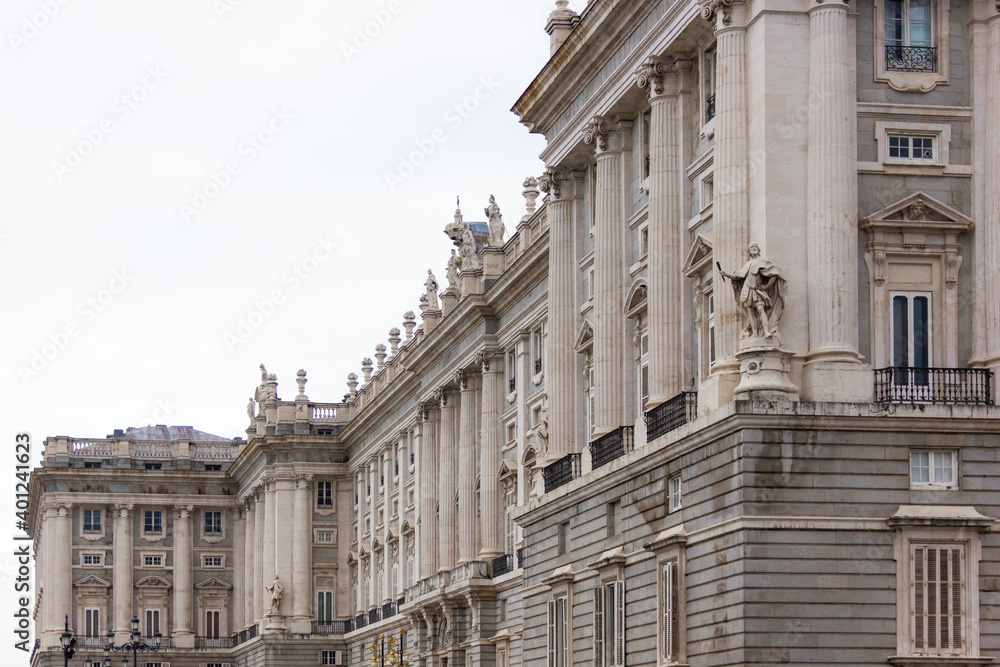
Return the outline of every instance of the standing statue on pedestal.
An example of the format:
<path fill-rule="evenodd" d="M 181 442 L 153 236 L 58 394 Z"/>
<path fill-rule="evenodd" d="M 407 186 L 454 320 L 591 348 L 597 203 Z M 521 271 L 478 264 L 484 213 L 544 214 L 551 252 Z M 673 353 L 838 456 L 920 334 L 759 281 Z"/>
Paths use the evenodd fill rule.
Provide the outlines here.
<path fill-rule="evenodd" d="M 461 259 L 457 254 L 456 248 L 451 250 L 451 255 L 448 261 L 446 273 L 447 279 L 449 284 L 449 288 L 459 289 L 459 285 L 461 266 Z"/>
<path fill-rule="evenodd" d="M 270 608 L 269 613 L 276 615 L 280 613 L 279 610 L 283 594 L 283 588 L 279 576 L 275 575 L 273 583 L 271 587 L 265 587 L 265 589 L 271 596 Z"/>
<path fill-rule="evenodd" d="M 744 321 L 744 326 L 740 335 L 741 339 L 756 338 L 778 337 L 777 324 L 783 313 L 787 283 L 778 267 L 762 256 L 758 244 L 750 243 L 748 247 L 749 261 L 735 273 L 726 273 L 717 262 L 721 275 L 731 281 L 737 303 Z"/>
<path fill-rule="evenodd" d="M 505 230 L 500 209 L 495 200 L 494 196 L 490 194 L 488 206 L 484 210 L 489 222 L 490 241 L 489 245 L 495 247 L 502 247 Z"/>
<path fill-rule="evenodd" d="M 439 285 L 431 269 L 428 269 L 427 274 L 428 276 L 425 282 L 425 298 L 429 309 L 434 310 L 439 310 L 438 293 Z"/>

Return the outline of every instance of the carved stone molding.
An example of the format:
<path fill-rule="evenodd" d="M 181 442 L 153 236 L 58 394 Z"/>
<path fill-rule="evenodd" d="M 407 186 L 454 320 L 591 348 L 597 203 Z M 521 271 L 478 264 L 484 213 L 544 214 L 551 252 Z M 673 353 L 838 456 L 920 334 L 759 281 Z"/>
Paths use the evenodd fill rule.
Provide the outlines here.
<path fill-rule="evenodd" d="M 709 0 L 701 5 L 701 18 L 714 24 L 718 15 L 722 14 L 722 21 L 725 26 L 729 26 L 732 22 L 731 7 L 733 0 Z"/>
<path fill-rule="evenodd" d="M 562 194 L 562 183 L 570 178 L 568 172 L 559 170 L 552 168 L 548 168 L 539 181 L 539 188 L 553 199 L 560 199 Z"/>
<path fill-rule="evenodd" d="M 609 142 L 609 135 L 616 130 L 616 124 L 614 120 L 610 118 L 602 116 L 596 116 L 588 122 L 584 130 L 584 142 L 588 145 L 594 145 L 599 152 L 603 152 L 608 150 Z"/>
<path fill-rule="evenodd" d="M 483 372 L 489 372 L 491 369 L 491 364 L 496 363 L 499 367 L 499 356 L 497 350 L 483 350 L 476 354 L 476 363 L 482 368 Z M 500 370 L 498 366 L 494 371 L 497 372 Z"/>
<path fill-rule="evenodd" d="M 648 87 L 651 96 L 658 96 L 664 94 L 664 78 L 667 74 L 672 73 L 677 71 L 677 67 L 676 62 L 668 59 L 657 56 L 650 56 L 643 63 L 636 72 L 636 82 L 639 87 L 644 89 Z"/>

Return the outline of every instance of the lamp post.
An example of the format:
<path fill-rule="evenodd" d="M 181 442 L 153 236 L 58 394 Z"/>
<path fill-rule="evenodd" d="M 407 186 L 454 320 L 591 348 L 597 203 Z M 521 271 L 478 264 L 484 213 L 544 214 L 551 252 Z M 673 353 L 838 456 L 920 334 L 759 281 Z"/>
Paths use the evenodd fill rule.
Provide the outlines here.
<path fill-rule="evenodd" d="M 142 641 L 139 629 L 139 622 L 137 617 L 133 616 L 131 623 L 131 632 L 129 641 L 118 646 L 114 645 L 114 632 L 109 630 L 105 647 L 105 656 L 101 667 L 111 667 L 109 651 L 126 653 L 122 658 L 122 667 L 128 667 L 128 662 L 127 652 L 133 652 L 133 667 L 138 667 L 137 652 L 156 652 L 160 650 L 162 638 L 161 632 L 156 632 L 152 637 L 152 645 Z M 96 661 L 90 667 L 97 667 Z"/>
<path fill-rule="evenodd" d="M 76 639 L 70 631 L 68 625 L 68 614 L 65 618 L 65 627 L 64 631 L 60 636 L 60 641 L 64 656 L 64 667 L 68 667 L 68 661 L 75 653 Z"/>
<path fill-rule="evenodd" d="M 370 649 L 372 653 L 371 662 L 371 667 L 406 667 L 404 655 L 405 646 L 403 638 L 403 633 L 401 629 L 399 643 L 399 652 L 397 658 L 396 643 L 395 638 L 391 637 L 388 640 L 389 646 L 388 657 L 386 654 L 386 639 L 384 634 L 380 635 L 379 640 L 373 640 L 370 645 Z"/>

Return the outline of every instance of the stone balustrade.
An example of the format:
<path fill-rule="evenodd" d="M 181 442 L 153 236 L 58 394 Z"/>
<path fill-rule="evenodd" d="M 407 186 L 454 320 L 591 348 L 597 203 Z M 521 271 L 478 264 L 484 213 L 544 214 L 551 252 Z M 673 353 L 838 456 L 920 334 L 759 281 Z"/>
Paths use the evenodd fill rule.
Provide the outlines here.
<path fill-rule="evenodd" d="M 57 457 L 99 460 L 114 458 L 155 459 L 165 459 L 184 458 L 200 460 L 230 460 L 235 459 L 246 443 L 242 440 L 209 442 L 196 442 L 183 440 L 165 441 L 137 440 L 126 438 L 88 439 L 74 439 L 63 437 L 46 439 L 44 457 L 45 461 L 52 461 Z"/>

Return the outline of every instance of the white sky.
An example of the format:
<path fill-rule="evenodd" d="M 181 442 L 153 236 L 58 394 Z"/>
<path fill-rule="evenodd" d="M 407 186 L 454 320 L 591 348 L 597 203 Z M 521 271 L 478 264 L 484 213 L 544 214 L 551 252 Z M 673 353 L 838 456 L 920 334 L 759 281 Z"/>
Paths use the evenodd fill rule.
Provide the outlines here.
<path fill-rule="evenodd" d="M 489 194 L 495 194 L 510 232 L 524 212 L 521 182 L 542 172 L 542 138 L 530 134 L 508 110 L 548 59 L 548 37 L 542 30 L 554 1 L 460 2 L 456 0 L 86 0 L 5 0 L 0 5 L 0 276 L 7 301 L 0 323 L 0 416 L 8 461 L 0 461 L 2 507 L 13 507 L 15 433 L 30 432 L 36 460 L 46 436 L 102 437 L 116 429 L 153 423 L 188 425 L 223 436 L 245 436 L 247 400 L 259 380 L 259 363 L 278 375 L 281 398 L 295 396 L 294 372 L 309 371 L 307 392 L 314 401 L 338 401 L 347 390 L 345 380 L 416 304 L 429 267 L 443 284 L 450 242 L 443 233 L 459 194 L 466 220 L 483 220 Z M 283 299 L 246 339 L 227 346 L 226 336 L 276 289 Z M 0 555 L 0 615 L 12 613 L 16 562 Z M 419 142 L 435 150 L 400 183 L 386 183 Z M 0 636 L 0 655 L 27 661 L 7 629 Z M 366 45 L 354 40 L 379 11 L 384 23 Z M 182 205 L 195 207 L 196 189 L 213 197 L 186 220 Z M 0 538 L 11 545 L 14 510 L 0 521 Z M 452 108 L 466 100 L 473 110 L 460 114 Z M 239 170 L 232 176 L 219 176 L 229 162 Z M 290 272 L 315 268 L 302 279 Z"/>

